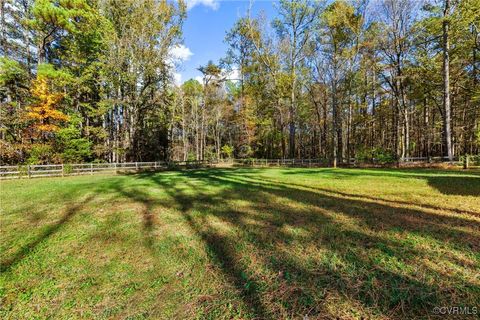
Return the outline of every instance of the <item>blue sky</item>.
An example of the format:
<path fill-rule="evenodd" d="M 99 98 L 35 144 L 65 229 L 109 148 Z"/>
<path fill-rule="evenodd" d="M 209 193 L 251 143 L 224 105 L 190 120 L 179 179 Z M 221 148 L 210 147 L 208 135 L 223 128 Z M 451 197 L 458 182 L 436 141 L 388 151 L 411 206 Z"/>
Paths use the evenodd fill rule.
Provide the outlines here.
<path fill-rule="evenodd" d="M 214 0 L 187 0 L 188 11 L 187 15 L 187 19 L 184 24 L 184 47 L 177 48 L 176 54 L 183 62 L 178 69 L 178 73 L 182 77 L 177 76 L 177 81 L 182 82 L 200 76 L 200 72 L 196 70 L 200 65 L 204 65 L 210 60 L 216 62 L 226 55 L 227 46 L 224 42 L 226 32 L 230 30 L 236 20 L 240 17 L 245 16 L 250 3 L 248 0 L 226 0 L 222 1 Z M 273 1 L 257 0 L 253 4 L 252 10 L 254 15 L 263 10 L 270 20 L 275 14 L 275 6 Z"/>

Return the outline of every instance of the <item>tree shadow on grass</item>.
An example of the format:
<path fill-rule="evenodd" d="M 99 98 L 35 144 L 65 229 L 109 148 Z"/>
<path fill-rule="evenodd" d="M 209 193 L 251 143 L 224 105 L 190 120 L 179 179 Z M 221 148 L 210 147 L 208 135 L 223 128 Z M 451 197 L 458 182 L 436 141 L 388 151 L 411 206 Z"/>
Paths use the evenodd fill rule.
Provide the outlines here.
<path fill-rule="evenodd" d="M 137 187 L 137 188 L 130 190 L 123 187 L 121 183 L 113 184 L 113 191 L 116 192 L 122 196 L 132 200 L 137 203 L 142 205 L 141 215 L 144 235 L 145 244 L 148 249 L 153 250 L 154 244 L 154 221 L 155 217 L 153 212 L 154 208 L 157 204 L 155 200 L 145 192 L 144 192 Z"/>
<path fill-rule="evenodd" d="M 453 212 L 460 214 L 466 214 L 474 216 L 480 216 L 480 211 L 472 211 L 462 208 L 444 207 L 438 206 L 422 203 L 414 203 L 405 201 L 397 200 L 392 200 L 379 197 L 375 197 L 363 194 L 357 194 L 339 191 L 337 190 L 333 191 L 329 189 L 325 188 L 308 186 L 309 185 L 300 184 L 289 182 L 288 185 L 311 190 L 315 192 L 317 191 L 324 192 L 344 197 L 348 197 L 357 199 L 370 200 L 374 202 L 385 203 L 397 206 L 408 206 L 417 207 L 421 209 L 434 210 L 448 211 Z M 270 183 L 283 183 L 277 180 L 260 177 L 257 179 Z"/>
<path fill-rule="evenodd" d="M 241 293 L 244 301 L 256 318 L 269 318 L 273 316 L 328 315 L 330 311 L 326 310 L 321 299 L 326 299 L 312 288 L 346 296 L 360 303 L 376 314 L 401 316 L 405 314 L 425 316 L 427 312 L 441 301 L 452 302 L 467 291 L 467 295 L 479 290 L 476 284 L 463 282 L 461 289 L 446 292 L 440 287 L 415 280 L 403 274 L 386 269 L 370 259 L 368 252 L 373 249 L 382 251 L 386 255 L 410 264 L 427 254 L 409 249 L 405 244 L 388 239 L 375 237 L 369 233 L 395 228 L 414 234 L 435 238 L 442 242 L 460 239 L 467 250 L 478 241 L 476 237 L 458 230 L 442 230 L 451 226 L 463 225 L 461 220 L 427 216 L 423 211 L 391 207 L 387 205 L 347 199 L 329 194 L 321 194 L 276 183 L 266 183 L 260 180 L 237 175 L 235 171 L 211 170 L 206 171 L 183 172 L 178 179 L 163 179 L 160 174 L 144 178 L 156 182 L 177 204 L 191 228 L 206 244 L 213 260 Z M 306 267 L 306 262 L 298 258 L 292 253 L 282 251 L 280 247 L 289 247 L 293 237 L 283 229 L 286 225 L 305 229 L 308 236 L 302 240 L 305 244 L 328 244 L 330 251 L 341 256 L 354 270 L 353 274 L 343 273 L 328 265 L 322 265 L 320 273 Z M 246 241 L 260 252 L 265 258 L 263 268 L 289 273 L 294 276 L 288 280 L 281 278 L 274 281 L 279 286 L 285 285 L 295 289 L 277 297 L 286 314 L 271 306 L 268 297 L 276 294 L 240 260 L 242 253 L 236 252 L 235 245 L 238 241 Z M 342 225 L 319 212 L 305 209 L 299 210 L 271 205 L 267 202 L 283 197 L 294 202 L 328 210 L 339 211 L 346 215 L 358 218 L 366 225 L 369 234 L 345 230 Z M 261 216 L 251 217 L 261 223 L 252 225 L 245 222 L 244 215 L 231 205 L 232 200 L 249 200 L 255 212 L 262 212 Z M 226 236 L 206 219 L 213 215 L 237 229 L 238 237 Z M 208 188 L 190 184 L 191 179 L 205 181 L 207 186 L 222 188 L 212 195 Z M 195 192 L 187 195 L 176 183 L 188 184 Z M 350 252 L 352 246 L 366 254 L 360 255 Z M 424 266 L 431 275 L 438 272 Z M 190 214 L 192 209 L 203 213 L 194 215 Z M 324 233 L 324 229 L 331 229 L 330 233 Z M 416 215 L 416 221 L 408 220 Z M 461 281 L 452 276 L 452 281 Z M 353 281 L 358 284 L 352 287 Z"/>
<path fill-rule="evenodd" d="M 295 201 L 332 210 L 338 210 L 352 217 L 359 218 L 373 230 L 379 230 L 402 229 L 442 241 L 447 241 L 465 245 L 469 248 L 480 248 L 480 222 L 466 219 L 461 216 L 447 216 L 435 214 L 431 212 L 405 207 L 396 207 L 376 202 L 370 202 L 357 199 L 347 199 L 333 191 L 328 192 L 317 190 L 315 192 L 293 187 L 288 183 L 269 181 L 262 181 L 262 178 L 256 178 L 233 175 L 223 172 L 217 172 L 213 174 L 206 172 L 198 172 L 194 177 L 216 180 L 220 183 L 234 184 L 243 189 L 261 189 L 279 197 L 283 197 Z M 476 232 L 468 232 L 459 228 L 470 227 Z"/>
<path fill-rule="evenodd" d="M 480 171 L 476 170 L 461 171 L 451 170 L 429 169 L 413 169 L 409 168 L 401 169 L 391 169 L 387 171 L 383 169 L 367 169 L 353 168 L 347 170 L 325 169 L 308 169 L 294 170 L 285 172 L 286 175 L 295 174 L 315 174 L 328 175 L 334 178 L 342 179 L 345 178 L 353 178 L 365 176 L 380 177 L 393 177 L 398 178 L 421 179 L 427 181 L 428 185 L 445 195 L 476 196 L 480 196 Z"/>
<path fill-rule="evenodd" d="M 258 177 L 245 176 L 245 169 L 233 170 L 208 170 L 186 171 L 167 176 L 163 174 L 141 174 L 137 177 L 148 182 L 126 191 L 121 185 L 111 186 L 124 196 L 144 205 L 146 211 L 150 211 L 160 201 L 144 191 L 143 187 L 154 188 L 156 184 L 167 194 L 181 213 L 192 231 L 204 242 L 212 262 L 218 266 L 227 279 L 238 291 L 247 309 L 247 317 L 260 319 L 294 317 L 305 315 L 332 318 L 339 315 L 327 307 L 329 296 L 347 297 L 372 314 L 394 318 L 415 317 L 427 317 L 433 306 L 449 303 L 464 303 L 475 300 L 471 295 L 480 290 L 477 284 L 466 281 L 456 275 L 444 275 L 424 262 L 433 258 L 424 250 L 420 251 L 393 237 L 385 238 L 383 231 L 402 232 L 436 240 L 456 248 L 457 252 L 471 252 L 478 244 L 478 233 L 457 229 L 471 225 L 461 218 L 432 215 L 428 212 L 357 199 L 345 199 L 345 195 L 306 189 L 275 181 L 263 181 Z M 295 241 L 301 241 L 303 246 L 326 246 L 331 257 L 339 260 L 348 270 L 320 261 L 312 261 L 289 250 Z M 424 281 L 400 270 L 386 266 L 382 261 L 374 259 L 392 259 L 411 267 L 422 267 L 427 277 L 446 277 L 455 284 L 449 289 Z M 240 242 L 247 243 L 261 257 L 259 270 L 253 268 L 243 260 L 250 252 L 243 252 L 236 246 Z M 357 219 L 362 231 L 347 228 L 323 211 L 336 212 Z M 247 201 L 252 211 L 258 213 L 250 217 L 232 204 L 237 200 Z M 286 231 L 290 226 L 305 230 L 305 236 L 299 240 Z M 454 255 L 441 258 L 467 268 L 475 268 L 475 263 L 466 265 Z M 214 217 L 226 223 L 232 233 L 226 233 L 208 218 Z M 272 280 L 266 281 L 260 270 L 269 270 L 282 275 Z M 291 203 L 300 205 L 301 209 L 275 204 L 277 199 L 288 199 Z M 145 217 L 144 224 L 147 237 L 152 227 L 153 221 Z M 251 225 L 246 218 L 258 222 Z"/>
<path fill-rule="evenodd" d="M 427 177 L 428 184 L 443 194 L 449 195 L 453 195 L 470 196 L 480 197 L 480 176 L 476 177 L 467 176 L 463 176 L 459 176 L 451 177 L 437 176 L 431 177 Z"/>
<path fill-rule="evenodd" d="M 51 225 L 45 228 L 43 232 L 32 241 L 26 244 L 10 257 L 6 259 L 0 263 L 0 273 L 4 273 L 8 272 L 16 265 L 29 255 L 36 247 L 48 239 L 58 231 L 76 215 L 83 207 L 94 199 L 95 195 L 90 195 L 85 199 L 81 201 L 76 201 L 72 204 L 67 207 L 62 217 L 57 221 Z"/>
<path fill-rule="evenodd" d="M 231 242 L 226 240 L 225 236 L 204 229 L 205 222 L 202 218 L 193 217 L 190 210 L 196 206 L 203 206 L 214 205 L 228 200 L 220 195 L 210 195 L 198 192 L 192 195 L 185 194 L 178 186 L 178 184 L 183 184 L 200 191 L 200 189 L 182 178 L 177 178 L 161 179 L 161 175 L 155 175 L 152 179 L 152 175 L 143 175 L 143 178 L 147 178 L 152 180 L 164 190 L 175 202 L 182 214 L 185 220 L 193 232 L 200 237 L 207 247 L 212 262 L 220 268 L 234 287 L 241 292 L 249 312 L 253 317 L 264 319 L 268 317 L 255 288 L 259 286 L 253 279 L 249 278 L 246 272 L 237 261 L 237 257 L 233 256 L 232 252 Z M 138 201 L 145 201 L 144 197 L 138 197 L 138 189 L 134 192 L 126 193 L 122 193 Z M 230 217 L 236 216 L 229 212 Z M 152 201 L 150 198 L 147 203 Z"/>

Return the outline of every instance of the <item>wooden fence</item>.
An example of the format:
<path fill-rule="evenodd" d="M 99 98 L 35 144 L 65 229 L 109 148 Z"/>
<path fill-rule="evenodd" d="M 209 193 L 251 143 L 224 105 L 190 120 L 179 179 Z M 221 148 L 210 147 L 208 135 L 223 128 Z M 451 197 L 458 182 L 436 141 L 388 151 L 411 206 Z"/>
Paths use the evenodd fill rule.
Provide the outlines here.
<path fill-rule="evenodd" d="M 203 161 L 187 161 L 165 162 L 139 162 L 117 163 L 95 163 L 73 164 L 59 164 L 37 165 L 0 166 L 0 179 L 23 178 L 52 177 L 82 175 L 90 175 L 102 173 L 108 173 L 131 172 L 147 170 L 163 170 L 171 168 L 196 168 L 208 165 L 212 163 L 211 161 Z"/>
<path fill-rule="evenodd" d="M 149 170 L 153 171 L 158 170 L 190 168 L 197 168 L 211 166 L 245 166 L 268 167 L 282 166 L 291 167 L 319 167 L 328 166 L 330 163 L 328 159 L 230 159 L 228 160 L 206 160 L 178 161 L 164 162 L 166 161 L 146 162 L 108 163 L 59 164 L 33 165 L 0 166 L 0 179 L 27 178 L 84 175 L 91 175 L 103 173 L 112 173 L 135 172 Z M 439 157 L 437 158 L 413 158 L 403 159 L 400 163 L 427 162 L 441 162 L 446 160 Z M 351 159 L 349 165 L 356 165 L 359 163 L 355 159 Z M 375 158 L 371 163 L 375 164 Z"/>
<path fill-rule="evenodd" d="M 30 178 L 45 177 L 53 177 L 83 175 L 91 175 L 105 173 L 118 173 L 144 171 L 151 170 L 182 169 L 197 168 L 211 166 L 258 166 L 262 167 L 279 166 L 296 166 L 300 167 L 321 166 L 328 166 L 328 160 L 324 159 L 230 159 L 226 160 L 206 160 L 178 161 L 164 162 L 166 161 L 147 162 L 109 163 L 60 164 L 30 165 L 0 166 L 0 179 Z"/>

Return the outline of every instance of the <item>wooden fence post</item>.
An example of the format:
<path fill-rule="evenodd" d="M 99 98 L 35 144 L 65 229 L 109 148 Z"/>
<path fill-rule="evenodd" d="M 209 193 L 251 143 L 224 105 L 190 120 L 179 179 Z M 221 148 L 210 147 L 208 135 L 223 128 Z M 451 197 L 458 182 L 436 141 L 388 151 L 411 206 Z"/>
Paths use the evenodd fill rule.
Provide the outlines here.
<path fill-rule="evenodd" d="M 93 163 L 90 163 L 90 172 L 92 176 L 93 174 Z"/>
<path fill-rule="evenodd" d="M 27 170 L 28 178 L 31 178 L 31 166 L 29 165 L 27 165 Z"/>
<path fill-rule="evenodd" d="M 62 173 L 62 177 L 64 177 L 64 164 L 62 163 L 61 167 Z"/>
<path fill-rule="evenodd" d="M 467 154 L 465 154 L 463 164 L 463 169 L 468 169 L 469 165 L 469 155 Z"/>

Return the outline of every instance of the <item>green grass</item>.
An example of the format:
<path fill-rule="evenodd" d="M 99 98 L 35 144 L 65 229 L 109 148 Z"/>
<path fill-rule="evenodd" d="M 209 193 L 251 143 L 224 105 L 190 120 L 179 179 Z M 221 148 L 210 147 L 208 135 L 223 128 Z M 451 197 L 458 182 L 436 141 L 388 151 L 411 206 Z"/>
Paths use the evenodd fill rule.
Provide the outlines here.
<path fill-rule="evenodd" d="M 51 319 L 96 318 L 142 319 L 149 318 L 248 319 L 327 318 L 358 318 L 383 319 L 432 318 L 434 306 L 480 306 L 480 171 L 329 169 L 209 169 L 116 176 L 93 176 L 6 181 L 0 182 L 0 259 L 2 266 L 0 281 L 0 319 Z"/>

